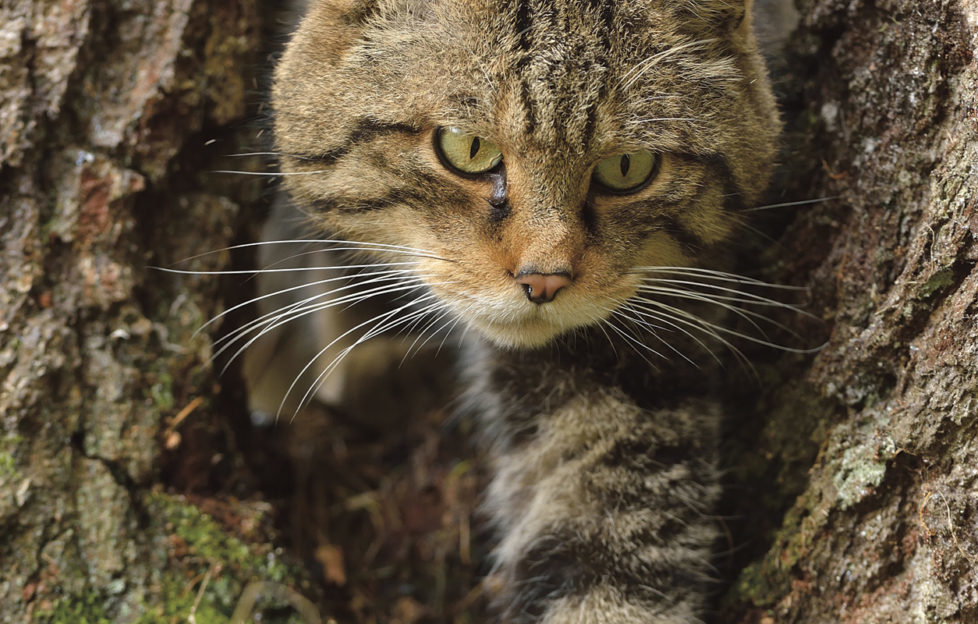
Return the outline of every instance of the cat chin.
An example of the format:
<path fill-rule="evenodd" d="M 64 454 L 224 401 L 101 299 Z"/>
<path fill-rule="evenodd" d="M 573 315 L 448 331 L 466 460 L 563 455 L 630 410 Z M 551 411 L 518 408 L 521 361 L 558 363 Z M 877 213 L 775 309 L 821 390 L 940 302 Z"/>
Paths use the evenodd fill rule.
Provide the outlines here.
<path fill-rule="evenodd" d="M 575 329 L 575 327 L 561 327 L 541 321 L 530 321 L 504 324 L 476 320 L 471 323 L 481 336 L 496 346 L 504 349 L 517 350 L 529 350 L 544 347 L 559 336 Z"/>

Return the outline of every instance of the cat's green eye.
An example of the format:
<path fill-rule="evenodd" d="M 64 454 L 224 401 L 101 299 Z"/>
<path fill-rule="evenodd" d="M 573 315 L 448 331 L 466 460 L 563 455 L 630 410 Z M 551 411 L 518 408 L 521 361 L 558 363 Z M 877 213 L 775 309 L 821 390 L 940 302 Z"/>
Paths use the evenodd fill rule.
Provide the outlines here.
<path fill-rule="evenodd" d="M 597 163 L 593 173 L 593 179 L 602 186 L 615 193 L 627 193 L 636 192 L 646 186 L 658 172 L 661 156 L 646 150 L 609 157 Z"/>
<path fill-rule="evenodd" d="M 497 167 L 502 160 L 501 151 L 491 142 L 483 138 L 467 134 L 456 128 L 449 127 L 439 129 L 435 141 L 436 147 L 443 161 L 452 168 L 467 174 L 479 174 L 488 172 Z"/>

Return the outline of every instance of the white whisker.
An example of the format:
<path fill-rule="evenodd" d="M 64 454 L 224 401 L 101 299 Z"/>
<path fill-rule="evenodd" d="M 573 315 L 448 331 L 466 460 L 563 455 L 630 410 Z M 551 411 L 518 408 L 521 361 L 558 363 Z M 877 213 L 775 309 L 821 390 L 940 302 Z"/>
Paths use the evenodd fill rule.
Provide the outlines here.
<path fill-rule="evenodd" d="M 662 339 L 654 329 L 659 327 L 640 318 L 636 318 L 624 312 L 625 311 L 636 313 L 640 312 L 629 306 L 625 305 L 615 310 L 615 314 L 622 318 L 631 322 L 641 327 L 648 329 L 649 333 L 672 351 L 698 369 L 699 367 L 696 363 L 680 351 L 672 344 L 669 341 Z"/>
<path fill-rule="evenodd" d="M 777 344 L 765 339 L 758 338 L 732 329 L 723 327 L 714 323 L 705 320 L 689 312 L 661 302 L 649 299 L 643 299 L 640 303 L 654 306 L 660 309 L 668 311 L 674 315 L 680 315 L 687 318 L 692 319 L 695 323 L 704 328 L 709 328 L 716 332 L 737 337 L 755 343 L 792 353 L 807 354 L 816 352 L 820 349 L 799 349 Z"/>
<path fill-rule="evenodd" d="M 694 334 L 688 330 L 672 322 L 669 316 L 646 309 L 640 309 L 630 306 L 626 306 L 630 311 L 642 317 L 648 317 L 666 325 L 685 335 L 695 342 L 707 352 L 718 364 L 722 364 L 722 362 L 717 354 L 705 343 Z"/>
<path fill-rule="evenodd" d="M 343 270 L 361 268 L 388 267 L 397 266 L 416 266 L 418 262 L 410 261 L 404 261 L 402 262 L 379 263 L 356 265 L 320 266 L 302 267 L 297 267 L 274 269 L 254 269 L 219 271 L 199 271 L 172 269 L 157 267 L 152 267 L 158 270 L 169 273 L 192 275 L 252 275 L 270 273 L 281 273 L 325 270 Z"/>
<path fill-rule="evenodd" d="M 758 206 L 743 210 L 743 212 L 755 212 L 779 208 L 815 204 L 839 198 L 841 196 L 828 196 L 824 197 L 813 199 L 773 204 Z"/>
<path fill-rule="evenodd" d="M 259 301 L 294 291 L 335 281 L 359 279 L 366 277 L 410 275 L 412 271 L 405 269 L 362 273 L 334 277 L 302 284 L 282 289 L 252 298 L 246 301 L 239 303 L 216 315 L 198 328 L 193 335 L 195 336 L 220 319 L 236 310 Z M 341 289 L 336 289 L 324 293 L 320 293 L 303 301 L 331 294 Z"/>
<path fill-rule="evenodd" d="M 292 391 L 295 385 L 308 368 L 332 346 L 339 340 L 356 330 L 372 322 L 377 321 L 367 332 L 362 335 L 351 345 L 343 349 L 323 370 L 316 378 L 307 390 L 299 402 L 296 413 L 301 410 L 318 390 L 338 364 L 357 346 L 378 335 L 402 324 L 408 323 L 416 317 L 425 315 L 443 305 L 438 300 L 420 310 L 409 313 L 406 317 L 393 321 L 388 320 L 403 310 L 437 297 L 432 293 L 427 293 L 402 306 L 380 314 L 351 328 L 333 340 L 315 355 L 299 373 L 287 391 L 279 409 L 280 413 L 285 401 Z"/>
<path fill-rule="evenodd" d="M 718 41 L 715 37 L 706 39 L 694 41 L 673 47 L 648 57 L 624 74 L 620 80 L 619 85 L 622 90 L 627 92 L 636 81 L 640 79 L 642 75 L 654 68 L 657 64 L 672 56 L 693 48 L 701 48 Z"/>
<path fill-rule="evenodd" d="M 396 273 L 388 276 L 379 276 L 363 282 L 351 284 L 314 294 L 301 300 L 267 313 L 258 318 L 251 321 L 225 336 L 218 338 L 215 342 L 215 346 L 227 340 L 236 334 L 240 334 L 259 325 L 271 323 L 278 319 L 291 314 L 315 308 L 315 311 L 351 302 L 357 302 L 381 294 L 393 285 L 387 284 L 370 289 L 353 292 L 325 303 L 307 305 L 316 300 L 332 296 L 336 293 L 352 289 L 360 288 L 365 285 L 382 282 L 403 282 L 411 280 L 417 281 L 413 272 L 405 272 L 404 276 Z M 297 318 L 301 315 L 296 315 L 291 318 Z"/>
<path fill-rule="evenodd" d="M 184 262 L 198 258 L 223 252 L 269 245 L 302 244 L 356 246 L 353 248 L 367 251 L 402 250 L 416 252 L 422 254 L 433 254 L 428 250 L 408 246 L 350 240 L 334 239 L 284 239 L 280 240 L 262 241 L 240 244 L 216 249 L 189 257 L 180 262 Z M 334 247 L 326 247 L 322 251 L 328 251 Z"/>
<path fill-rule="evenodd" d="M 717 281 L 744 284 L 760 287 L 782 290 L 807 291 L 808 289 L 804 287 L 769 283 L 737 274 L 697 267 L 665 266 L 638 266 L 633 268 L 628 272 L 641 274 L 648 273 L 655 273 L 702 276 Z"/>
<path fill-rule="evenodd" d="M 698 282 L 686 280 L 679 280 L 648 277 L 642 281 L 654 284 L 662 283 L 680 286 L 691 286 L 729 293 L 733 295 L 715 295 L 692 290 L 680 289 L 686 292 L 693 292 L 723 300 L 760 306 L 782 308 L 796 313 L 814 318 L 811 314 L 791 304 L 784 303 L 776 300 L 742 290 L 731 288 L 705 282 Z M 657 288 L 644 283 L 638 289 Z"/>
<path fill-rule="evenodd" d="M 418 353 L 428 341 L 418 344 L 426 334 L 430 328 L 434 326 L 439 321 L 451 312 L 446 305 L 444 311 L 429 321 L 418 333 L 418 334 L 409 346 L 401 360 L 399 366 L 403 364 L 417 346 Z M 409 333 L 419 324 L 421 319 L 418 319 L 402 331 Z"/>
<path fill-rule="evenodd" d="M 314 304 L 285 313 L 265 322 L 266 326 L 239 348 L 235 352 L 222 369 L 222 373 L 226 371 L 227 367 L 249 347 L 262 336 L 271 331 L 304 316 L 318 312 L 334 306 L 346 303 L 353 299 L 359 302 L 371 298 L 396 292 L 401 292 L 418 288 L 420 284 L 414 283 L 404 286 L 391 286 L 387 285 L 371 290 L 370 294 L 364 295 L 357 293 L 352 294 L 337 300 L 318 304 Z M 239 340 L 235 339 L 222 347 L 213 357 L 217 357 Z"/>
<path fill-rule="evenodd" d="M 764 315 L 752 310 L 739 308 L 714 298 L 678 289 L 655 287 L 650 286 L 639 289 L 644 292 L 648 292 L 705 303 L 722 308 L 742 318 L 753 326 L 758 332 L 767 337 L 762 328 L 756 323 L 755 319 L 767 322 L 798 337 L 790 328 Z M 637 297 L 636 301 L 655 301 L 644 297 Z"/>
<path fill-rule="evenodd" d="M 613 317 L 606 318 L 604 323 L 617 334 L 626 340 L 626 343 L 630 345 L 635 353 L 647 363 L 651 368 L 657 369 L 658 367 L 647 358 L 637 347 L 637 345 L 659 357 L 664 357 L 656 351 L 629 334 L 623 329 L 618 327 L 613 321 Z"/>
<path fill-rule="evenodd" d="M 637 302 L 632 305 L 637 310 L 642 310 L 664 322 L 668 320 L 701 332 L 722 344 L 732 352 L 736 358 L 750 370 L 755 371 L 752 364 L 742 351 L 725 338 L 709 323 L 697 316 L 677 308 L 656 302 L 649 302 L 662 311 L 652 310 Z M 695 339 L 690 332 L 684 332 Z"/>
<path fill-rule="evenodd" d="M 232 170 L 211 170 L 210 173 L 219 174 L 245 175 L 248 176 L 271 177 L 301 176 L 304 175 L 315 175 L 329 173 L 331 170 L 320 170 L 300 172 L 255 172 Z"/>

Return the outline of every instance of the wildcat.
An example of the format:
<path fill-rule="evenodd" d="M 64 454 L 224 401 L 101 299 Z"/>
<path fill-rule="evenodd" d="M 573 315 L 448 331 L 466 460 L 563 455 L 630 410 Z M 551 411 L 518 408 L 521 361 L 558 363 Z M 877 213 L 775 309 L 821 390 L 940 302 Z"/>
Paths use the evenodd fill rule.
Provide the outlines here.
<path fill-rule="evenodd" d="M 718 530 L 709 515 L 719 494 L 716 455 L 721 409 L 710 400 L 684 393 L 652 360 L 686 358 L 689 349 L 723 337 L 720 326 L 694 309 L 705 297 L 721 309 L 750 299 L 733 293 L 738 278 L 711 268 L 768 182 L 780 126 L 768 79 L 751 28 L 749 0 L 321 0 L 311 5 L 277 67 L 273 97 L 275 136 L 285 188 L 311 224 L 349 266 L 338 283 L 323 277 L 321 292 L 297 301 L 280 318 L 327 314 L 323 366 L 303 400 L 327 381 L 336 399 L 347 362 L 368 338 L 387 330 L 447 325 L 461 329 L 466 406 L 483 425 L 495 473 L 486 501 L 500 538 L 495 553 L 498 618 L 511 624 L 699 622 L 709 597 L 710 553 Z M 381 301 L 387 306 L 355 320 L 343 316 L 346 304 Z"/>

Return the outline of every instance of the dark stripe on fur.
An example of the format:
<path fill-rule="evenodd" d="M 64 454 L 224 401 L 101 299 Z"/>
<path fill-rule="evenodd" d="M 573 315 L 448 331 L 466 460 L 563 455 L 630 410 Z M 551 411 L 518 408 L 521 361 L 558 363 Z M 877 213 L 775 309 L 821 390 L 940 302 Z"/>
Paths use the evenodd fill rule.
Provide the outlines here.
<path fill-rule="evenodd" d="M 529 53 L 531 45 L 531 34 L 532 24 L 530 8 L 530 0 L 518 0 L 517 5 L 517 11 L 514 24 L 514 29 L 518 42 L 517 51 L 521 53 L 517 61 L 517 70 L 521 70 L 525 66 L 529 59 Z"/>
<path fill-rule="evenodd" d="M 532 22 L 530 0 L 518 0 L 514 26 L 517 43 L 516 47 L 517 57 L 514 67 L 514 71 L 521 87 L 520 96 L 521 103 L 525 111 L 526 122 L 525 131 L 526 135 L 532 135 L 536 126 L 536 121 L 528 79 L 524 74 L 530 60 L 530 52 L 532 45 Z"/>
<path fill-rule="evenodd" d="M 574 527 L 558 528 L 534 541 L 514 570 L 511 586 L 515 589 L 506 606 L 504 621 L 513 624 L 528 624 L 538 622 L 551 603 L 566 597 L 583 596 L 601 585 L 609 585 L 633 604 L 645 604 L 651 613 L 668 613 L 672 607 L 691 598 L 709 583 L 704 563 L 688 552 L 686 561 L 671 559 L 661 556 L 641 560 L 622 550 L 604 535 L 585 535 Z M 636 535 L 636 540 L 644 539 L 657 543 L 656 535 Z"/>
<path fill-rule="evenodd" d="M 360 199 L 348 198 L 333 198 L 321 199 L 313 203 L 313 207 L 317 210 L 324 212 L 336 211 L 349 213 L 374 211 L 388 208 L 396 204 L 424 202 L 428 199 L 427 195 L 419 190 L 404 188 L 397 188 L 389 191 L 381 197 Z"/>
<path fill-rule="evenodd" d="M 724 199 L 724 208 L 732 212 L 742 211 L 745 207 L 742 194 L 729 164 L 724 156 L 715 153 L 715 155 L 695 157 L 696 159 L 708 168 L 713 178 L 722 183 Z"/>
<path fill-rule="evenodd" d="M 600 2 L 600 0 L 592 0 L 592 8 L 598 4 L 600 8 L 600 24 L 599 29 L 601 60 L 606 68 L 609 64 L 607 56 L 610 52 L 614 13 L 614 4 L 610 2 Z M 608 80 L 602 82 L 597 98 L 588 107 L 585 127 L 582 139 L 582 149 L 587 149 L 593 139 L 596 127 L 598 105 L 607 97 L 608 87 Z"/>
<path fill-rule="evenodd" d="M 695 234 L 684 227 L 675 216 L 668 216 L 661 219 L 661 227 L 667 234 L 681 246 L 685 254 L 695 257 L 704 246 L 702 239 Z M 695 199 L 687 203 L 690 206 L 696 207 Z"/>
<path fill-rule="evenodd" d="M 521 99 L 525 112 L 526 122 L 524 130 L 526 135 L 531 136 L 536 128 L 536 119 L 532 102 L 532 97 L 527 79 L 523 78 L 521 81 Z"/>
<path fill-rule="evenodd" d="M 419 127 L 404 123 L 388 123 L 369 118 L 362 118 L 356 122 L 353 129 L 339 147 L 329 150 L 322 154 L 308 156 L 307 158 L 326 164 L 332 164 L 350 152 L 355 146 L 372 140 L 385 134 L 398 133 L 418 134 L 423 130 Z"/>

